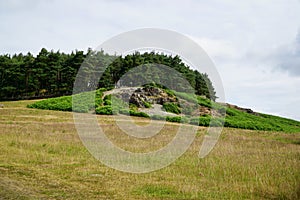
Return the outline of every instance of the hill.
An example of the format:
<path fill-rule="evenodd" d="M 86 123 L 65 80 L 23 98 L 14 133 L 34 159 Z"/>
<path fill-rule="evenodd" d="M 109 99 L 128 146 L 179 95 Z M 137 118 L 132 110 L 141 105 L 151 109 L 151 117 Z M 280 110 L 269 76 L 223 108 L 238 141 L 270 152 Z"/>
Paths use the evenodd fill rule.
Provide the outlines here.
<path fill-rule="evenodd" d="M 97 114 L 106 115 L 119 114 L 136 116 L 154 119 L 155 120 L 163 120 L 180 123 L 187 123 L 202 126 L 221 126 L 223 122 L 225 127 L 240 128 L 244 129 L 272 131 L 295 132 L 300 132 L 300 122 L 293 120 L 275 116 L 255 112 L 250 109 L 241 108 L 233 105 L 217 103 L 204 97 L 181 92 L 178 92 L 164 88 L 148 85 L 148 86 L 137 88 L 121 88 L 108 91 L 105 89 L 77 94 L 73 96 L 67 96 L 42 100 L 28 105 L 29 108 L 33 108 L 66 111 L 85 112 L 94 112 Z M 73 108 L 72 101 L 74 102 Z M 127 94 L 133 94 L 130 96 Z"/>

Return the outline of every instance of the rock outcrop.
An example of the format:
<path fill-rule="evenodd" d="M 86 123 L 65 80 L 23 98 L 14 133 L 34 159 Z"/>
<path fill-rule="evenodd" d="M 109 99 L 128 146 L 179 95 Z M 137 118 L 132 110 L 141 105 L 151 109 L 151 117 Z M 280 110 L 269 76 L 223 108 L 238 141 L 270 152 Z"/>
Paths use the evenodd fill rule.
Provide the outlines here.
<path fill-rule="evenodd" d="M 164 103 L 171 102 L 177 102 L 177 101 L 176 97 L 172 96 L 169 95 L 162 90 L 163 89 L 152 87 L 145 87 L 143 88 L 139 88 L 136 90 L 134 92 L 131 96 L 129 100 L 129 103 L 132 103 L 136 105 L 141 108 L 148 107 L 144 105 L 146 104 L 144 103 L 157 104 L 163 105 Z"/>

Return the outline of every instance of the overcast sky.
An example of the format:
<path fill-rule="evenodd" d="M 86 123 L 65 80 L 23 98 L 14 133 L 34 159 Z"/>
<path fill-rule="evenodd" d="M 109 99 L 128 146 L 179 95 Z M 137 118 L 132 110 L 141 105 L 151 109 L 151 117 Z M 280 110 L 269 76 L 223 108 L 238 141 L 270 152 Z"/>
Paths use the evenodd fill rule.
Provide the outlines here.
<path fill-rule="evenodd" d="M 42 47 L 49 49 L 59 50 L 67 53 L 76 49 L 85 51 L 88 47 L 95 48 L 103 42 L 113 36 L 123 32 L 146 27 L 168 29 L 184 34 L 197 42 L 208 54 L 216 65 L 223 82 L 227 102 L 250 108 L 256 111 L 279 115 L 300 120 L 300 0 L 250 0 L 246 1 L 228 0 L 212 0 L 208 1 L 194 0 L 181 1 L 177 0 L 142 1 L 138 0 L 77 1 L 51 0 L 0 0 L 0 54 L 11 54 L 30 51 L 36 55 Z"/>

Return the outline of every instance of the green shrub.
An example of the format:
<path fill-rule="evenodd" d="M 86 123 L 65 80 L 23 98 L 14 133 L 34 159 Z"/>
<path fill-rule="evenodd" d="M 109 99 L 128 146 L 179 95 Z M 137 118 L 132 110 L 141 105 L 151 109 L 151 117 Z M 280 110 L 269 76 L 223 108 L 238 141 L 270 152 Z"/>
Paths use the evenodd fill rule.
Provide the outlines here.
<path fill-rule="evenodd" d="M 107 115 L 112 115 L 113 114 L 112 109 L 112 107 L 110 106 L 101 106 L 103 107 L 99 107 L 95 109 L 96 114 Z"/>
<path fill-rule="evenodd" d="M 138 111 L 138 109 L 137 105 L 130 103 L 129 106 L 130 110 Z"/>
<path fill-rule="evenodd" d="M 198 102 L 198 103 L 200 106 L 204 106 L 210 108 L 212 108 L 212 104 L 211 100 L 198 96 L 197 98 Z"/>
<path fill-rule="evenodd" d="M 211 118 L 210 116 L 203 116 L 199 117 L 199 124 L 197 125 L 202 126 L 209 126 Z"/>
<path fill-rule="evenodd" d="M 107 99 L 106 98 L 103 102 L 104 105 L 107 105 L 111 106 L 111 100 Z"/>
<path fill-rule="evenodd" d="M 146 109 L 147 108 L 151 108 L 152 107 L 151 103 L 144 101 L 143 103 Z"/>
<path fill-rule="evenodd" d="M 131 110 L 130 109 L 129 113 L 131 116 L 135 116 L 140 117 L 150 118 L 151 117 L 147 114 L 143 112 L 138 112 Z"/>
<path fill-rule="evenodd" d="M 111 105 L 111 95 L 106 95 L 103 99 L 103 104 L 106 105 Z"/>
<path fill-rule="evenodd" d="M 173 122 L 181 123 L 181 119 L 183 119 L 179 116 L 171 117 L 172 116 L 167 116 L 166 119 L 166 121 Z"/>
<path fill-rule="evenodd" d="M 177 104 L 173 103 L 165 103 L 164 102 L 163 107 L 167 113 L 168 112 L 178 114 L 182 113 L 181 112 L 180 109 Z"/>

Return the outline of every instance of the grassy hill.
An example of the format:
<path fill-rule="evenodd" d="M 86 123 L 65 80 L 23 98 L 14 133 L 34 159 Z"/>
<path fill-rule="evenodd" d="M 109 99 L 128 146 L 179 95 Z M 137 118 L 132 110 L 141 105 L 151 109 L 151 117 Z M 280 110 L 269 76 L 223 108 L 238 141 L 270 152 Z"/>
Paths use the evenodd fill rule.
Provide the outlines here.
<path fill-rule="evenodd" d="M 300 193 L 300 156 L 299 133 L 287 133 L 280 131 L 268 131 L 246 130 L 231 128 L 225 128 L 214 150 L 205 159 L 199 159 L 198 153 L 206 131 L 206 127 L 199 127 L 195 140 L 186 153 L 168 167 L 151 173 L 143 174 L 133 174 L 121 172 L 109 168 L 94 159 L 83 145 L 76 132 L 71 112 L 35 109 L 27 108 L 27 105 L 33 104 L 38 105 L 42 101 L 16 101 L 14 102 L 0 102 L 5 105 L 0 111 L 0 199 L 121 199 L 137 200 L 182 199 L 300 199 Z M 166 144 L 173 138 L 172 131 L 177 129 L 177 123 L 167 123 L 162 132 L 153 138 L 143 139 L 135 139 L 127 135 L 120 133 L 112 117 L 108 115 L 97 115 L 98 121 L 112 141 L 122 148 L 134 151 L 138 151 L 158 149 Z M 145 118 L 134 117 L 135 122 L 141 125 L 148 124 L 149 119 Z M 271 117 L 272 122 L 285 122 L 293 124 L 297 122 L 275 117 Z M 49 99 L 44 101 L 55 107 L 55 100 Z M 70 97 L 63 97 L 67 105 Z M 244 114 L 233 109 L 237 114 L 231 117 Z M 269 117 L 263 115 L 263 120 Z M 68 105 L 64 108 L 68 110 Z"/>
<path fill-rule="evenodd" d="M 183 99 L 184 101 L 195 102 L 195 100 L 199 107 L 195 109 L 206 109 L 209 113 L 200 113 L 200 115 L 180 115 L 183 106 L 182 106 L 177 102 L 173 102 L 165 103 L 162 105 L 165 111 L 177 114 L 175 117 L 174 115 L 165 117 L 157 115 L 151 116 L 144 112 L 141 112 L 137 105 L 132 104 L 128 105 L 124 105 L 123 101 L 111 95 L 106 95 L 104 98 L 105 89 L 100 89 L 95 92 L 87 92 L 75 95 L 73 100 L 76 105 L 75 112 L 90 112 L 94 107 L 96 114 L 109 115 L 113 115 L 113 109 L 117 113 L 149 118 L 150 117 L 157 120 L 164 120 L 172 122 L 186 123 L 204 126 L 214 125 L 218 126 L 224 123 L 225 127 L 239 128 L 243 129 L 273 131 L 294 132 L 300 132 L 300 122 L 293 120 L 261 113 L 254 112 L 249 109 L 244 109 L 231 105 L 227 106 L 212 101 L 200 96 L 193 96 L 183 93 L 164 89 L 164 96 L 168 95 Z M 65 97 L 52 98 L 36 102 L 28 105 L 29 108 L 33 108 L 64 111 L 72 111 L 72 100 L 72 96 L 63 96 Z M 218 112 L 226 112 L 225 119 L 218 117 L 212 119 L 211 115 L 212 109 L 216 110 Z M 151 109 L 152 105 L 148 102 L 143 102 L 145 108 Z M 115 103 L 112 105 L 112 101 Z M 252 112 L 246 112 L 250 110 Z"/>

